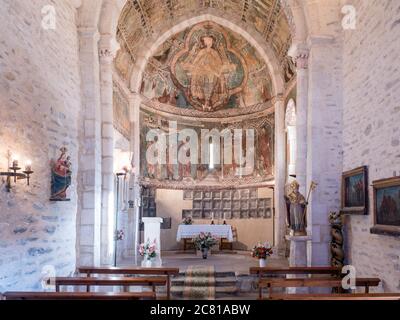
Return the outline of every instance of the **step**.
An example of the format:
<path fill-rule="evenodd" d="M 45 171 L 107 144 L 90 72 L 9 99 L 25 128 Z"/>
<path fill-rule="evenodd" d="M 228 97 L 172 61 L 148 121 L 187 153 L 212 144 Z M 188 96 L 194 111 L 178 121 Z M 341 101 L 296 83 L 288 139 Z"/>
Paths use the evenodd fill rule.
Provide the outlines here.
<path fill-rule="evenodd" d="M 236 277 L 216 277 L 214 286 L 218 287 L 223 286 L 236 286 L 237 281 Z M 185 281 L 185 277 L 183 276 L 178 276 L 171 280 L 171 285 L 174 286 L 184 286 Z M 194 283 L 196 283 L 196 280 L 194 280 Z"/>
<path fill-rule="evenodd" d="M 217 296 L 224 295 L 230 295 L 235 294 L 239 291 L 238 290 L 236 286 L 226 286 L 222 287 L 215 287 L 216 294 Z M 171 294 L 175 296 L 181 297 L 183 296 L 184 286 L 173 286 L 175 287 L 171 287 Z"/>

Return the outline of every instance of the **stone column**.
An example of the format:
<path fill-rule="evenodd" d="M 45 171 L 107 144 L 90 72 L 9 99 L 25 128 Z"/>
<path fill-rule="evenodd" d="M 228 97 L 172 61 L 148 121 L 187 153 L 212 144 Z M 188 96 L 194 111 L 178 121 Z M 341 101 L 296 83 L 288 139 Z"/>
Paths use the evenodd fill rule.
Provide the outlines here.
<path fill-rule="evenodd" d="M 140 187 L 139 183 L 140 173 L 140 152 L 145 152 L 144 150 L 140 150 L 140 107 L 142 99 L 139 94 L 133 93 L 129 100 L 130 117 L 131 127 L 131 137 L 130 141 L 132 154 L 132 175 L 130 181 L 130 202 L 132 206 L 129 211 L 129 222 L 132 227 L 132 241 L 134 260 L 136 265 L 138 262 L 138 255 L 139 237 L 140 233 L 139 229 L 140 217 Z"/>
<path fill-rule="evenodd" d="M 78 193 L 79 195 L 78 232 L 78 263 L 81 265 L 100 265 L 100 236 L 101 214 L 101 121 L 100 90 L 98 48 L 99 34 L 97 28 L 79 28 L 80 50 L 80 58 L 82 98 L 82 118 L 80 134 L 79 173 Z"/>
<path fill-rule="evenodd" d="M 308 97 L 308 60 L 309 52 L 307 46 L 298 44 L 296 50 L 294 57 L 297 69 L 297 83 L 296 128 L 297 143 L 296 156 L 296 178 L 300 185 L 300 192 L 305 195 L 306 189 L 307 180 L 306 182 L 307 160 L 307 119 Z"/>
<path fill-rule="evenodd" d="M 273 101 L 275 109 L 275 182 L 275 197 L 274 201 L 275 213 L 274 221 L 275 229 L 275 245 L 278 249 L 278 251 L 284 251 L 285 234 L 286 206 L 284 198 L 286 173 L 286 153 L 285 130 L 285 109 L 283 95 L 278 95 Z"/>
<path fill-rule="evenodd" d="M 113 254 L 114 224 L 114 183 L 113 162 L 114 140 L 113 115 L 113 60 L 117 50 L 117 46 L 114 37 L 107 35 L 102 35 L 100 39 L 100 46 L 99 50 L 100 62 L 100 71 L 101 109 L 102 120 L 101 124 L 102 142 L 102 193 L 101 236 L 101 264 L 107 265 L 112 264 Z"/>

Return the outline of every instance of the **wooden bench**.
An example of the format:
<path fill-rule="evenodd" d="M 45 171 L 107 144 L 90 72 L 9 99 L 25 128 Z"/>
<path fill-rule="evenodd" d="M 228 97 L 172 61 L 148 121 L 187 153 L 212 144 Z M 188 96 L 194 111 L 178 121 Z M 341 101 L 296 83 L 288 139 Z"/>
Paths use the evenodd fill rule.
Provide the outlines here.
<path fill-rule="evenodd" d="M 86 286 L 86 291 L 90 293 L 90 286 L 122 286 L 126 287 L 133 286 L 151 286 L 154 293 L 155 291 L 155 286 L 165 286 L 167 281 L 166 277 L 142 277 L 138 278 L 126 277 L 107 277 L 103 278 L 85 277 L 87 278 L 79 277 L 57 277 L 47 279 L 47 284 L 54 284 L 56 287 L 56 292 L 60 292 L 60 286 Z"/>
<path fill-rule="evenodd" d="M 259 283 L 264 275 L 330 275 L 336 278 L 340 278 L 345 275 L 341 273 L 341 268 L 334 267 L 318 266 L 312 267 L 292 267 L 282 268 L 260 267 L 251 267 L 249 271 L 251 275 L 258 275 Z M 259 286 L 259 299 L 263 298 L 262 297 L 262 287 Z"/>
<path fill-rule="evenodd" d="M 370 294 L 362 293 L 354 293 L 350 294 L 274 294 L 269 300 L 400 300 L 400 293 L 368 293 Z"/>
<path fill-rule="evenodd" d="M 261 279 L 259 283 L 260 288 L 269 288 L 269 298 L 273 297 L 273 288 L 289 288 L 308 287 L 339 288 L 339 291 L 342 287 L 342 279 L 338 278 L 300 278 L 280 279 L 275 278 L 271 279 Z M 355 287 L 364 287 L 367 295 L 369 292 L 369 287 L 374 287 L 378 286 L 381 280 L 378 278 L 355 278 Z"/>
<path fill-rule="evenodd" d="M 84 266 L 77 269 L 79 273 L 85 274 L 89 277 L 94 274 L 121 275 L 129 276 L 130 275 L 166 275 L 167 296 L 168 301 L 170 298 L 171 276 L 179 274 L 179 268 L 169 268 L 159 267 L 151 268 L 129 267 L 88 267 Z"/>
<path fill-rule="evenodd" d="M 7 300 L 150 300 L 155 299 L 156 297 L 154 292 L 134 292 L 112 293 L 104 293 L 72 292 L 7 292 L 2 295 Z"/>

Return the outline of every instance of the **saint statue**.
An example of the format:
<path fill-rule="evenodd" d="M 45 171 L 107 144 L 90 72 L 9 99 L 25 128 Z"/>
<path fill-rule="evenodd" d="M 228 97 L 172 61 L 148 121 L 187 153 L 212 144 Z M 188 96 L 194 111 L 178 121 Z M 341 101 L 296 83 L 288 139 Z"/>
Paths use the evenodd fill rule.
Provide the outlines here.
<path fill-rule="evenodd" d="M 182 68 L 188 73 L 190 80 L 189 94 L 191 99 L 201 103 L 203 111 L 212 111 L 223 102 L 229 100 L 229 94 L 226 82 L 225 75 L 237 70 L 235 64 L 231 63 L 226 55 L 225 50 L 222 45 L 219 49 L 219 52 L 213 48 L 214 40 L 213 36 L 205 36 L 201 39 L 203 46 L 199 51 L 197 43 L 193 46 L 185 62 L 182 63 Z"/>
<path fill-rule="evenodd" d="M 306 231 L 307 224 L 306 217 L 306 208 L 308 203 L 303 195 L 299 191 L 299 183 L 295 180 L 290 183 L 289 187 L 285 196 L 287 207 L 287 221 L 288 225 L 291 230 L 292 235 L 297 236 L 303 236 L 307 234 Z"/>
<path fill-rule="evenodd" d="M 60 150 L 61 154 L 57 160 L 57 161 L 52 164 L 51 185 L 51 194 L 50 201 L 68 201 L 66 194 L 66 191 L 71 184 L 72 166 L 69 155 L 67 157 L 67 148 L 63 147 Z"/>

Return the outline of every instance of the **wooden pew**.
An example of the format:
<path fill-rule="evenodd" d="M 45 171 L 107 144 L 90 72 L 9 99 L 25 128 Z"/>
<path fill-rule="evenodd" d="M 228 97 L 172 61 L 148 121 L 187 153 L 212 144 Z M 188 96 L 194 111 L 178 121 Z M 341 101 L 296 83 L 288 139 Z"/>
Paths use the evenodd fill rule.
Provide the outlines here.
<path fill-rule="evenodd" d="M 154 292 L 133 292 L 113 293 L 109 292 L 105 293 L 71 292 L 4 292 L 3 297 L 7 300 L 142 300 L 155 299 L 156 297 Z"/>
<path fill-rule="evenodd" d="M 274 294 L 269 300 L 400 300 L 400 293 L 354 293 L 350 294 Z"/>
<path fill-rule="evenodd" d="M 292 267 L 282 268 L 260 267 L 250 267 L 250 274 L 257 275 L 260 283 L 261 280 L 264 275 L 330 275 L 336 278 L 341 278 L 342 276 L 341 272 L 341 268 L 334 267 L 318 266 L 312 267 Z M 262 299 L 262 287 L 259 286 L 259 299 Z"/>
<path fill-rule="evenodd" d="M 167 284 L 167 299 L 170 300 L 171 276 L 179 274 L 179 268 L 169 268 L 159 267 L 151 268 L 129 267 L 88 267 L 84 266 L 77 269 L 79 273 L 85 274 L 89 277 L 94 274 L 120 275 L 130 276 L 131 275 L 165 275 L 167 279 L 166 286 Z"/>
<path fill-rule="evenodd" d="M 342 287 L 342 279 L 338 278 L 296 278 L 284 279 L 272 278 L 270 279 L 261 279 L 259 284 L 260 288 L 268 288 L 270 298 L 273 297 L 273 293 L 272 289 L 280 287 L 280 288 L 303 287 L 310 287 L 333 288 L 339 288 L 339 291 Z M 369 287 L 378 286 L 381 280 L 378 278 L 355 278 L 355 287 L 364 287 L 367 295 L 369 292 Z"/>
<path fill-rule="evenodd" d="M 60 286 L 86 286 L 87 292 L 90 292 L 90 286 L 123 286 L 125 287 L 130 286 L 151 286 L 154 293 L 155 291 L 155 286 L 165 286 L 167 281 L 166 277 L 142 277 L 138 278 L 126 277 L 106 277 L 102 278 L 86 277 L 57 277 L 47 279 L 47 284 L 54 284 L 56 287 L 56 292 L 60 292 Z"/>

